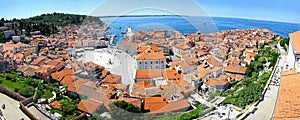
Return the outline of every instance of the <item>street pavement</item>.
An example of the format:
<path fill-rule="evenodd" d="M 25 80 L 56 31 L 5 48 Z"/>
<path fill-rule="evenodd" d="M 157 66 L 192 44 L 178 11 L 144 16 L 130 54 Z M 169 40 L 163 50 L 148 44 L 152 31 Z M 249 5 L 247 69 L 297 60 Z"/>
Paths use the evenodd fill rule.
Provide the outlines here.
<path fill-rule="evenodd" d="M 3 113 L 3 114 L 6 119 L 7 120 L 18 120 L 22 118 L 24 118 L 26 120 L 30 120 L 19 108 L 19 102 L 1 93 L 0 94 L 0 106 L 2 106 L 2 104 L 5 104 L 5 109 L 0 108 Z"/>
<path fill-rule="evenodd" d="M 42 113 L 36 108 L 33 106 L 32 106 L 28 108 L 31 112 L 31 113 L 41 120 L 51 120 L 49 118 Z"/>

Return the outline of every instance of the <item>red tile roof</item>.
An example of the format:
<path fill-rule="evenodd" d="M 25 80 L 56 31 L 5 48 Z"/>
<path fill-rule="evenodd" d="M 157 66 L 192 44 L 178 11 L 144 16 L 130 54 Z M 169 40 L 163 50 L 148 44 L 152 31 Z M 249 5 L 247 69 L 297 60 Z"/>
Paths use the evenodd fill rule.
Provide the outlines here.
<path fill-rule="evenodd" d="M 62 84 L 67 84 L 67 85 L 71 84 L 74 80 L 74 76 L 72 75 L 68 75 L 64 77 L 61 81 Z"/>
<path fill-rule="evenodd" d="M 300 30 L 289 34 L 290 39 L 292 43 L 293 49 L 295 50 L 296 54 L 300 54 Z"/>
<path fill-rule="evenodd" d="M 60 109 L 61 106 L 60 105 L 58 101 L 56 99 L 54 102 L 50 103 L 50 106 L 53 108 Z"/>
<path fill-rule="evenodd" d="M 212 56 L 207 56 L 206 58 L 206 62 L 210 64 L 215 67 L 217 67 L 222 66 L 222 62 L 218 59 Z"/>
<path fill-rule="evenodd" d="M 229 65 L 225 67 L 225 71 L 228 72 L 241 74 L 245 74 L 247 68 L 240 65 L 234 64 L 229 64 Z"/>
<path fill-rule="evenodd" d="M 79 90 L 83 85 L 83 84 L 87 82 L 89 80 L 79 79 L 69 84 L 67 89 L 68 91 L 77 93 Z"/>
<path fill-rule="evenodd" d="M 93 114 L 97 109 L 103 105 L 103 102 L 97 100 L 91 99 L 87 99 L 85 100 L 81 100 L 77 106 L 78 109 L 89 114 Z"/>
<path fill-rule="evenodd" d="M 69 68 L 64 68 L 64 69 L 58 72 L 52 73 L 51 75 L 52 79 L 59 81 L 61 81 L 65 76 L 69 75 L 73 76 L 74 74 L 73 70 Z"/>
<path fill-rule="evenodd" d="M 170 102 L 166 105 L 155 111 L 151 112 L 152 113 L 163 113 L 175 111 L 183 109 L 186 110 L 190 107 L 190 105 L 187 100 L 183 99 L 183 100 L 176 101 L 174 102 Z"/>
<path fill-rule="evenodd" d="M 44 57 L 39 57 L 37 58 L 30 63 L 32 65 L 37 65 L 41 63 L 41 62 L 47 58 Z"/>
<path fill-rule="evenodd" d="M 164 60 L 165 58 L 163 52 L 158 52 L 148 51 L 150 52 L 146 52 L 138 54 L 136 57 L 137 60 Z"/>
<path fill-rule="evenodd" d="M 150 79 L 154 78 L 163 77 L 162 74 L 161 70 L 136 70 L 136 79 Z"/>
<path fill-rule="evenodd" d="M 214 87 L 218 85 L 224 85 L 229 84 L 229 81 L 225 80 L 221 80 L 214 78 L 208 78 L 206 82 L 203 84 L 207 84 L 206 85 Z"/>
<path fill-rule="evenodd" d="M 150 110 L 148 111 L 153 112 L 157 110 L 158 110 L 168 104 L 166 102 L 164 99 L 165 98 L 159 97 L 147 97 L 145 98 L 144 99 L 144 109 L 146 110 Z"/>
<path fill-rule="evenodd" d="M 279 91 L 275 108 L 274 110 L 273 119 L 299 119 L 300 113 L 300 94 L 299 89 L 300 91 L 300 85 L 296 83 L 298 83 L 299 82 L 300 74 L 298 74 L 292 71 L 284 71 L 281 78 L 280 83 Z M 295 74 L 290 74 L 293 73 Z"/>

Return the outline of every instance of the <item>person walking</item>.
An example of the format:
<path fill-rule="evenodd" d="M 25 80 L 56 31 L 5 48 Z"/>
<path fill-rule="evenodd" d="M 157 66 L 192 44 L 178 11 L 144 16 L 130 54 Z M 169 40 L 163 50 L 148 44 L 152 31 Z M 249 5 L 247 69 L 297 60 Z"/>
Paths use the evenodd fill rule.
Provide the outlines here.
<path fill-rule="evenodd" d="M 5 109 L 5 104 L 3 104 L 2 107 L 2 109 Z"/>

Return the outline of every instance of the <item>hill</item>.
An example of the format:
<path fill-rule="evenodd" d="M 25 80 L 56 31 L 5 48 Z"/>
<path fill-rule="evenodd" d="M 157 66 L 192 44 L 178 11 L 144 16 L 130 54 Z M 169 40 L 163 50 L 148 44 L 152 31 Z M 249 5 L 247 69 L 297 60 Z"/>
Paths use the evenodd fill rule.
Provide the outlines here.
<path fill-rule="evenodd" d="M 49 36 L 49 35 L 57 33 L 57 26 L 77 25 L 81 25 L 82 23 L 86 21 L 95 23 L 104 24 L 98 17 L 95 17 L 83 15 L 68 14 L 60 13 L 53 13 L 51 14 L 47 13 L 49 14 L 44 14 L 37 16 L 32 17 L 24 19 L 20 19 L 6 20 L 5 21 L 3 17 L 0 21 L 0 26 L 3 26 L 5 22 L 6 23 L 12 23 L 11 27 L 10 25 L 9 28 L 10 30 L 14 30 L 17 35 L 20 35 L 22 30 L 25 29 L 26 33 L 26 35 L 30 35 L 30 32 L 36 31 L 40 31 L 42 35 L 44 35 Z"/>

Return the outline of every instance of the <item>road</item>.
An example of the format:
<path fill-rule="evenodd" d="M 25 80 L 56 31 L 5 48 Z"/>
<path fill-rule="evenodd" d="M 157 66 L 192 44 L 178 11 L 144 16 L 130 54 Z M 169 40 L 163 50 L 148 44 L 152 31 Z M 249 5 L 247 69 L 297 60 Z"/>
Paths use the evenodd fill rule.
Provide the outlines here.
<path fill-rule="evenodd" d="M 4 117 L 8 120 L 18 120 L 22 118 L 24 118 L 26 120 L 30 120 L 19 108 L 19 101 L 17 101 L 1 93 L 0 94 L 0 105 L 5 104 L 5 109 L 0 108 L 3 113 Z"/>

